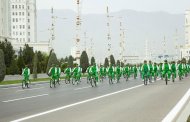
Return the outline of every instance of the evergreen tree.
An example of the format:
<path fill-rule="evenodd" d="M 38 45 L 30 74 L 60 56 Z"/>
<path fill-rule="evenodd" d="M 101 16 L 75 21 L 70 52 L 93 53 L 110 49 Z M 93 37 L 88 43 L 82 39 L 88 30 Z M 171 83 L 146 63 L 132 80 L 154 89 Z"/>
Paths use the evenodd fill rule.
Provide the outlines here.
<path fill-rule="evenodd" d="M 110 62 L 114 67 L 115 63 L 115 60 L 113 55 L 111 55 L 110 58 Z"/>
<path fill-rule="evenodd" d="M 109 62 L 108 58 L 105 58 L 104 65 L 104 67 L 109 67 Z"/>
<path fill-rule="evenodd" d="M 4 80 L 6 72 L 6 67 L 4 58 L 4 54 L 2 49 L 0 49 L 0 58 L 1 56 L 0 61 L 0 82 L 2 82 Z"/>
<path fill-rule="evenodd" d="M 96 64 L 95 59 L 93 56 L 91 59 L 91 64 L 92 66 L 95 62 Z"/>
<path fill-rule="evenodd" d="M 65 62 L 67 62 L 68 64 L 69 59 L 66 55 L 66 57 L 64 61 Z"/>
<path fill-rule="evenodd" d="M 120 65 L 120 61 L 118 59 L 116 64 L 118 65 L 116 66 Z"/>
<path fill-rule="evenodd" d="M 84 74 L 89 66 L 89 61 L 88 56 L 86 52 L 87 51 L 83 51 L 80 58 L 80 65 L 82 69 L 82 71 Z"/>
<path fill-rule="evenodd" d="M 25 66 L 23 58 L 23 53 L 21 47 L 18 54 L 18 56 L 17 65 L 19 70 L 18 73 L 21 74 L 22 74 L 22 70 Z"/>
<path fill-rule="evenodd" d="M 49 58 L 46 70 L 46 72 L 47 74 L 50 68 L 51 68 L 53 64 L 55 65 L 59 65 L 59 62 L 58 62 L 56 54 L 53 52 L 51 52 L 51 54 Z"/>
<path fill-rule="evenodd" d="M 69 56 L 68 61 L 68 66 L 72 68 L 73 68 L 74 64 L 73 65 L 74 61 L 74 58 L 71 56 Z"/>
<path fill-rule="evenodd" d="M 13 75 L 18 74 L 19 74 L 19 69 L 17 65 L 17 62 L 16 57 L 14 57 L 11 62 L 11 64 L 9 68 L 8 69 L 9 74 Z"/>
<path fill-rule="evenodd" d="M 37 72 L 38 66 L 37 68 L 38 60 L 38 54 L 39 53 L 35 52 L 33 63 L 33 78 L 36 79 L 37 79 Z"/>
<path fill-rule="evenodd" d="M 0 40 L 0 49 L 2 49 L 4 53 L 4 58 L 6 67 L 10 67 L 12 59 L 14 58 L 15 52 L 11 43 L 6 39 L 4 39 L 6 40 L 1 42 Z"/>
<path fill-rule="evenodd" d="M 32 71 L 33 60 L 34 54 L 33 49 L 31 46 L 30 48 L 28 44 L 25 44 L 24 48 L 23 49 L 23 56 L 24 62 L 27 66 L 28 64 L 28 66 L 31 70 Z"/>

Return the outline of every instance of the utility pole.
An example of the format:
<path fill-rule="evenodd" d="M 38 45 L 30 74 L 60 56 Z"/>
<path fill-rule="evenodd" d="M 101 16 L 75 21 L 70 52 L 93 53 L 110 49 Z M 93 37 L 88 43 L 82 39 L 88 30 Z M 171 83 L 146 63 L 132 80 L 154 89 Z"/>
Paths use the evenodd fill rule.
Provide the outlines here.
<path fill-rule="evenodd" d="M 51 15 L 52 24 L 51 22 L 50 34 L 51 36 L 49 42 L 49 50 L 50 52 L 53 48 L 53 43 L 55 39 L 55 21 L 54 10 L 52 6 L 51 12 L 52 16 Z"/>
<path fill-rule="evenodd" d="M 120 44 L 119 42 L 120 51 L 119 56 L 120 54 L 120 62 L 124 62 L 124 58 L 125 44 L 125 29 L 123 28 L 123 24 L 121 20 L 122 18 L 121 16 L 120 18 Z"/>
<path fill-rule="evenodd" d="M 108 27 L 107 39 L 108 43 L 107 41 L 108 45 L 107 54 L 108 54 L 108 58 L 110 61 L 111 49 L 111 36 L 110 32 L 111 34 L 110 30 L 111 32 L 110 27 L 110 17 L 111 17 L 109 13 L 109 8 L 107 5 L 107 29 Z"/>
<path fill-rule="evenodd" d="M 87 53 L 87 40 L 88 38 L 86 32 L 84 32 L 84 49 Z"/>
<path fill-rule="evenodd" d="M 163 46 L 163 54 L 165 58 L 166 55 L 166 37 L 164 35 Z"/>
<path fill-rule="evenodd" d="M 76 24 L 76 38 L 75 42 L 76 50 L 76 57 L 75 57 L 78 64 L 80 63 L 80 53 L 81 55 L 79 44 L 80 46 L 81 36 L 80 38 L 81 31 L 81 27 L 82 23 L 81 18 L 81 0 L 77 0 L 77 9 Z"/>

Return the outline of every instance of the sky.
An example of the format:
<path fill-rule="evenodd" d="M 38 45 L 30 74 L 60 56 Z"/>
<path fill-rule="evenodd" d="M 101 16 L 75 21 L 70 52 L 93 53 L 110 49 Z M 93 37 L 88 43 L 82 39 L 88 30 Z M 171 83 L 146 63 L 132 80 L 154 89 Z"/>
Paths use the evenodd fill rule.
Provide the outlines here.
<path fill-rule="evenodd" d="M 132 10 L 149 12 L 162 11 L 175 14 L 183 13 L 186 11 L 184 10 L 190 9 L 190 0 L 82 0 L 82 13 L 86 14 L 93 13 L 98 13 L 98 14 L 107 12 L 106 11 L 106 6 L 109 6 L 111 12 L 114 12 L 126 9 L 130 9 Z M 36 0 L 37 2 L 37 8 L 40 9 L 49 9 L 52 7 L 54 7 L 56 9 L 70 9 L 76 11 L 76 1 L 78 0 Z"/>

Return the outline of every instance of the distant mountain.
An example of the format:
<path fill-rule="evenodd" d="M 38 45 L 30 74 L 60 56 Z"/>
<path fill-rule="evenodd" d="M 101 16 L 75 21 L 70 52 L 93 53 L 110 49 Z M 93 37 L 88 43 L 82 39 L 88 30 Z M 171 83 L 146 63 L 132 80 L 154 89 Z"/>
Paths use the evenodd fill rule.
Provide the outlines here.
<path fill-rule="evenodd" d="M 184 14 L 171 14 L 164 12 L 144 12 L 129 10 L 124 10 L 117 12 L 111 13 L 112 18 L 111 19 L 111 23 L 112 51 L 116 58 L 119 54 L 119 39 L 120 41 L 119 32 L 119 17 L 123 17 L 124 27 L 126 30 L 126 50 L 125 55 L 134 55 L 145 56 L 145 40 L 148 40 L 148 46 L 150 51 L 151 49 L 153 54 L 158 54 L 162 53 L 163 48 L 162 43 L 164 39 L 164 35 L 166 37 L 167 53 L 172 55 L 175 51 L 174 49 L 176 42 L 175 43 L 176 28 L 178 31 L 178 39 L 177 44 L 185 44 L 184 33 Z M 107 48 L 107 22 L 106 15 L 102 14 L 87 14 L 82 16 L 82 38 L 84 36 L 83 32 L 84 33 L 86 30 L 88 39 L 86 39 L 89 48 L 90 42 L 90 38 L 93 38 L 94 42 L 94 51 L 95 57 L 99 60 L 104 60 L 104 56 L 108 53 L 106 52 Z M 56 21 L 56 40 L 54 43 L 54 48 L 59 57 L 64 57 L 70 54 L 71 47 L 74 46 L 75 28 L 75 20 L 76 12 L 69 10 L 55 10 L 55 14 L 58 18 Z M 49 39 L 50 35 L 47 29 L 51 26 L 51 15 L 50 10 L 38 10 L 38 41 L 46 41 Z M 83 39 L 81 43 L 83 49 L 84 47 L 84 38 Z M 65 20 L 61 18 L 68 18 Z"/>

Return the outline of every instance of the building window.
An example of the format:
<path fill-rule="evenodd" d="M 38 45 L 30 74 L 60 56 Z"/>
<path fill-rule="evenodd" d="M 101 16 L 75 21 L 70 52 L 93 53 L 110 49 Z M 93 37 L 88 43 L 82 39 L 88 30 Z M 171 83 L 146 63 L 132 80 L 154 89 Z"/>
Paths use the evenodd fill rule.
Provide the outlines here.
<path fill-rule="evenodd" d="M 16 22 L 18 22 L 18 18 L 16 18 Z"/>
<path fill-rule="evenodd" d="M 30 25 L 29 24 L 28 29 L 30 29 Z"/>
<path fill-rule="evenodd" d="M 30 38 L 28 38 L 28 42 L 30 42 Z"/>
<path fill-rule="evenodd" d="M 28 19 L 28 24 L 30 21 L 30 19 Z"/>
<path fill-rule="evenodd" d="M 21 5 L 19 5 L 19 9 L 21 9 Z"/>
<path fill-rule="evenodd" d="M 17 5 L 15 5 L 16 10 L 17 9 Z"/>
<path fill-rule="evenodd" d="M 29 5 L 28 8 L 29 9 L 30 9 Z"/>
<path fill-rule="evenodd" d="M 20 32 L 20 35 L 22 35 L 22 32 Z"/>
<path fill-rule="evenodd" d="M 14 12 L 11 14 L 14 15 Z"/>
<path fill-rule="evenodd" d="M 30 16 L 30 13 L 28 13 L 28 16 Z"/>
<path fill-rule="evenodd" d="M 24 9 L 24 5 L 22 5 L 22 9 Z"/>
<path fill-rule="evenodd" d="M 22 12 L 23 17 L 24 16 L 24 12 Z"/>
<path fill-rule="evenodd" d="M 14 5 L 12 5 L 12 9 L 14 9 Z"/>
<path fill-rule="evenodd" d="M 21 16 L 21 12 L 19 12 L 20 17 Z"/>
<path fill-rule="evenodd" d="M 28 36 L 30 36 L 30 32 L 28 32 Z"/>
<path fill-rule="evenodd" d="M 22 29 L 22 26 L 20 24 L 20 29 Z"/>
<path fill-rule="evenodd" d="M 25 42 L 25 38 L 23 38 L 23 42 Z"/>
<path fill-rule="evenodd" d="M 14 17 L 12 21 L 15 22 L 15 21 Z"/>
<path fill-rule="evenodd" d="M 15 29 L 15 26 L 13 26 L 13 29 Z"/>
<path fill-rule="evenodd" d="M 17 12 L 15 12 L 15 15 L 17 15 Z"/>
<path fill-rule="evenodd" d="M 23 25 L 23 29 L 25 29 L 25 25 Z"/>

